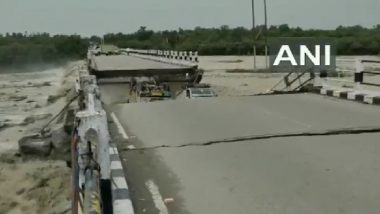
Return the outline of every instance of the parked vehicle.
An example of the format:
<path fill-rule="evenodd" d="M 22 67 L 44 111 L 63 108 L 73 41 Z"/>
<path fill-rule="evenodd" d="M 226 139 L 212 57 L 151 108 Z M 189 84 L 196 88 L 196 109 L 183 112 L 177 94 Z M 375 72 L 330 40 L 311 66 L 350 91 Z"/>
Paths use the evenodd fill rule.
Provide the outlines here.
<path fill-rule="evenodd" d="M 160 85 L 154 84 L 148 82 L 144 82 L 137 85 L 137 97 L 139 102 L 153 102 L 157 101 L 170 100 L 172 99 L 172 95 L 168 86 L 169 85 L 164 84 Z"/>
<path fill-rule="evenodd" d="M 198 84 L 196 85 L 191 85 L 187 86 L 185 90 L 179 95 L 179 97 L 183 97 L 189 99 L 203 98 L 212 97 L 217 97 L 217 95 L 216 93 L 209 85 L 205 84 Z"/>

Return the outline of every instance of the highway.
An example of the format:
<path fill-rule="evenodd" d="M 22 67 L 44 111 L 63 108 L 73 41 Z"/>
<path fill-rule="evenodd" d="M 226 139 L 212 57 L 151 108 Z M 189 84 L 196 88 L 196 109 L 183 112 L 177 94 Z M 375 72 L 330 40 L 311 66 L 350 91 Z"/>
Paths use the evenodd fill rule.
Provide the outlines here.
<path fill-rule="evenodd" d="M 115 101 L 126 95 L 119 92 L 115 93 L 115 86 L 101 86 L 102 97 L 107 97 L 106 104 L 107 111 L 115 113 L 129 139 L 123 139 L 114 123 L 110 124 L 112 138 L 118 145 L 125 172 L 130 188 L 130 192 L 136 213 L 208 214 L 253 213 L 263 214 L 272 213 L 299 214 L 377 213 L 380 208 L 380 187 L 377 183 L 380 179 L 380 146 L 378 142 L 380 133 L 366 133 L 326 135 L 332 130 L 364 129 L 380 128 L 379 107 L 308 94 L 244 97 L 223 97 L 212 99 L 184 100 L 150 103 L 119 104 Z M 312 133 L 319 133 L 319 136 L 307 136 Z"/>

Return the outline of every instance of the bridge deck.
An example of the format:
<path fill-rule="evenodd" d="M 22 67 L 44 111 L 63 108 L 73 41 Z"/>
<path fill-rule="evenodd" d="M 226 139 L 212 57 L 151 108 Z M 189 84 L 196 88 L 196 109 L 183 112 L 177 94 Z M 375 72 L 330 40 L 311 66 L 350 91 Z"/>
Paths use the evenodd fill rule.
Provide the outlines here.
<path fill-rule="evenodd" d="M 191 75 L 195 73 L 197 69 L 194 67 L 190 66 L 167 63 L 152 60 L 144 59 L 139 57 L 127 55 L 111 55 L 109 56 L 103 55 L 99 56 L 93 56 L 92 69 L 98 77 L 107 77 L 130 76 L 146 76 L 167 75 L 169 76 L 178 74 L 184 76 L 186 72 Z"/>
<path fill-rule="evenodd" d="M 120 153 L 126 167 L 133 201 L 137 213 L 166 213 L 165 208 L 171 213 L 185 214 L 212 213 L 228 214 L 233 213 L 316 213 L 376 213 L 380 208 L 380 187 L 378 183 L 380 176 L 379 133 L 348 135 L 279 137 L 222 143 L 206 146 L 209 141 L 248 136 L 279 135 L 288 133 L 321 132 L 328 130 L 378 126 L 380 122 L 380 108 L 316 95 L 299 94 L 293 95 L 182 100 L 152 103 L 125 104 L 113 106 L 109 110 L 114 111 L 131 138 L 127 142 L 119 141 Z M 162 206 L 162 198 L 173 198 L 174 202 Z M 141 150 L 124 150 L 131 145 Z M 103 90 L 104 96 L 112 96 L 112 92 Z M 165 145 L 167 148 L 156 148 Z"/>
<path fill-rule="evenodd" d="M 121 70 L 150 70 L 157 69 L 161 70 L 170 69 L 168 70 L 175 69 L 187 69 L 190 67 L 177 65 L 150 60 L 146 60 L 138 57 L 126 55 L 114 55 L 108 56 L 102 55 L 100 56 L 96 56 L 95 59 L 96 66 L 98 71 Z"/>

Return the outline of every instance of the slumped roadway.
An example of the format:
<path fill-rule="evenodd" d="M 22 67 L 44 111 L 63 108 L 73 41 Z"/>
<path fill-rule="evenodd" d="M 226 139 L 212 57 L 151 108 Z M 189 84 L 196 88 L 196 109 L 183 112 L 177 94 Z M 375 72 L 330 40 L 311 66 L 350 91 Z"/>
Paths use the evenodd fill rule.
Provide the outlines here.
<path fill-rule="evenodd" d="M 237 213 L 247 214 L 256 213 L 261 214 L 274 213 L 299 214 L 377 213 L 380 208 L 380 148 L 379 141 L 380 133 L 346 134 L 342 135 L 285 137 L 214 144 L 210 146 L 201 146 L 175 147 L 195 142 L 204 142 L 246 136 L 273 135 L 354 128 L 373 127 L 380 127 L 380 108 L 373 106 L 308 94 L 291 95 L 221 98 L 118 105 L 111 107 L 130 136 L 128 142 L 119 141 L 119 146 L 126 171 L 133 201 L 137 213 L 166 213 L 157 209 L 156 197 L 152 197 L 146 184 L 154 182 L 163 198 L 173 198 L 174 202 L 167 204 L 168 212 L 174 214 L 224 214 Z M 172 146 L 167 148 L 152 149 L 161 145 Z M 138 150 L 126 150 L 131 144 Z"/>
<path fill-rule="evenodd" d="M 143 59 L 135 56 L 125 55 L 112 55 L 108 56 L 103 55 L 95 57 L 95 61 L 98 71 L 102 71 L 106 72 L 110 70 L 157 70 L 162 69 L 160 70 L 181 69 L 188 68 L 191 66 L 183 66 L 166 63 L 150 60 Z"/>
<path fill-rule="evenodd" d="M 93 57 L 91 65 L 94 74 L 99 78 L 129 77 L 158 77 L 164 81 L 185 80 L 187 73 L 190 79 L 192 82 L 198 72 L 196 66 L 188 65 L 184 63 L 180 64 L 176 64 L 168 63 L 152 60 L 144 59 L 140 57 L 128 55 L 120 54 L 122 55 L 114 55 L 106 56 L 102 55 Z"/>

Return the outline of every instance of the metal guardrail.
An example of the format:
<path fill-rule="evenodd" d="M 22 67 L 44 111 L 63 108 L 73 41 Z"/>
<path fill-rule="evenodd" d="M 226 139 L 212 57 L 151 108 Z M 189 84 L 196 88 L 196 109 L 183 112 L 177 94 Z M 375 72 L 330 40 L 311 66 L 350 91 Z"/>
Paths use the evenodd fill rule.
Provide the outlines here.
<path fill-rule="evenodd" d="M 197 68 L 199 63 L 198 58 L 198 53 L 196 50 L 195 52 L 191 51 L 183 51 L 161 50 L 144 50 L 128 48 L 126 49 L 122 49 L 122 53 L 123 52 L 129 55 L 139 57 L 143 59 L 150 60 L 177 65 Z"/>
<path fill-rule="evenodd" d="M 126 49 L 122 49 L 127 53 L 133 53 L 142 55 L 146 55 L 162 57 L 170 59 L 182 60 L 187 61 L 198 62 L 198 52 L 196 51 L 183 51 L 163 50 L 148 50 L 136 49 L 128 48 Z"/>
<path fill-rule="evenodd" d="M 363 64 L 368 63 L 379 63 L 380 65 L 380 60 L 371 60 L 361 59 L 357 59 L 355 63 L 356 63 L 356 68 L 354 77 L 354 81 L 357 85 L 357 86 L 359 89 L 361 84 L 362 85 L 376 86 L 380 87 L 380 83 L 373 83 L 365 82 L 364 78 L 364 74 L 379 75 L 380 75 L 380 72 L 370 71 L 365 71 L 364 66 Z"/>

